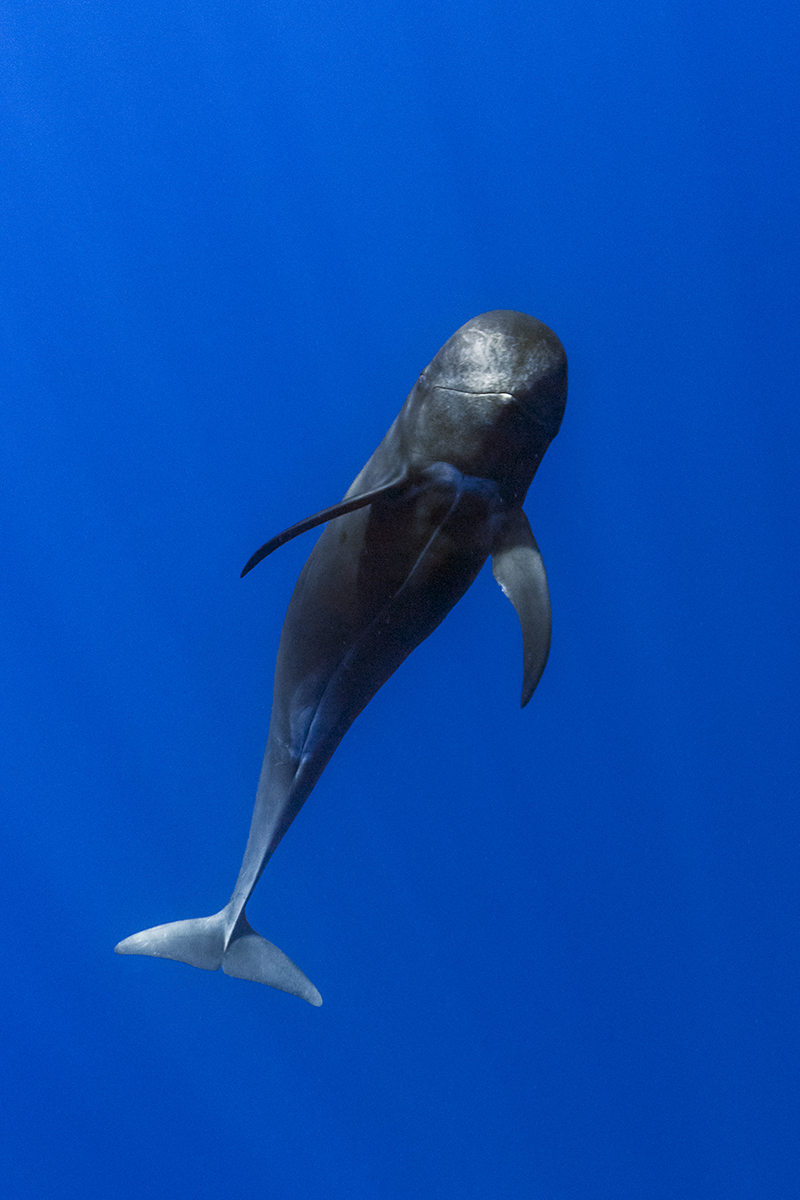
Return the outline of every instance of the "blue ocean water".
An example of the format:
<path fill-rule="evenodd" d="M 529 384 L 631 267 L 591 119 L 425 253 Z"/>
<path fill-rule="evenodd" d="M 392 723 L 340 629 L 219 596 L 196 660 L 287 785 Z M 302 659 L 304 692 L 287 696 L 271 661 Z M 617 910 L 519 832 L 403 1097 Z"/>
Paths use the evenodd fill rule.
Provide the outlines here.
<path fill-rule="evenodd" d="M 86 4 L 11 0 L 3 18 L 3 253 L 4 781 L 3 1193 L 13 1197 L 337 1197 L 569 1200 L 784 1200 L 800 1191 L 798 1121 L 798 489 L 798 11 L 788 4 L 503 3 L 285 2 Z M 321 1010 L 270 989 L 160 960 L 114 957 L 118 939 L 159 922 L 212 912 L 228 899 L 244 845 L 269 717 L 271 679 L 281 620 L 314 533 L 288 545 L 241 582 L 240 566 L 268 536 L 342 496 L 438 347 L 469 317 L 500 306 L 530 312 L 555 329 L 570 355 L 567 416 L 525 506 L 548 567 L 555 623 L 550 662 L 532 703 L 521 713 L 519 624 L 487 568 L 458 607 L 375 698 L 350 731 L 263 877 L 249 910 L 254 925 L 300 964 L 325 996 Z"/>

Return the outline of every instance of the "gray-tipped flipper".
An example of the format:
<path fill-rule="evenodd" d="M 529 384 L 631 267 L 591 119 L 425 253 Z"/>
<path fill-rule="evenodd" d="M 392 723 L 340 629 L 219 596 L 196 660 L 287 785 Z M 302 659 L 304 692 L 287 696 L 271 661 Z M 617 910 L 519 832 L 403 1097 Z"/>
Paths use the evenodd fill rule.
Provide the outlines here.
<path fill-rule="evenodd" d="M 551 633 L 551 611 L 545 567 L 527 518 L 522 509 L 516 509 L 507 514 L 492 552 L 493 573 L 499 585 L 515 607 L 522 628 L 523 640 L 523 682 L 521 700 L 522 708 L 528 703 L 543 673 L 548 657 Z"/>
<path fill-rule="evenodd" d="M 262 983 L 297 996 L 316 1006 L 323 1004 L 320 993 L 304 974 L 282 951 L 255 932 L 242 913 L 229 937 L 227 930 L 230 922 L 230 913 L 228 906 L 213 916 L 168 923 L 134 934 L 114 947 L 117 954 L 138 954 L 171 959 L 208 970 L 221 969 L 230 976 Z"/>

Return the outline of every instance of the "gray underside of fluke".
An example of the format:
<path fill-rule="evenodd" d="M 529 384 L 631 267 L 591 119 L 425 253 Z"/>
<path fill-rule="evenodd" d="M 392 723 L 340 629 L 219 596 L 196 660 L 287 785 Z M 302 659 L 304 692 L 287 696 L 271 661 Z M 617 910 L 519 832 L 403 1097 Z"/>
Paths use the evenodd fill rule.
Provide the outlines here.
<path fill-rule="evenodd" d="M 231 934 L 227 936 L 228 908 L 212 916 L 185 920 L 157 926 L 130 936 L 115 947 L 116 953 L 143 955 L 170 959 L 208 970 L 222 969 L 227 975 L 265 984 L 301 998 L 316 1006 L 323 1004 L 320 993 L 305 975 L 282 951 L 253 930 L 242 913 Z"/>

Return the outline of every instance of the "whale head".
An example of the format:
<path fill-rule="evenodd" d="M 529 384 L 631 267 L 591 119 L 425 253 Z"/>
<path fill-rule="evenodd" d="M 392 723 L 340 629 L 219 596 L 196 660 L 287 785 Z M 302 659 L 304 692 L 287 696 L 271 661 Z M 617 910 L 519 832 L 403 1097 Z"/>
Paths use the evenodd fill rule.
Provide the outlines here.
<path fill-rule="evenodd" d="M 496 310 L 473 318 L 453 334 L 421 374 L 398 419 L 411 469 L 422 469 L 436 461 L 448 461 L 465 474 L 495 480 L 508 501 L 520 504 L 546 449 L 559 428 L 566 404 L 567 378 L 566 354 L 558 338 L 545 324 L 526 314 L 509 310 Z"/>

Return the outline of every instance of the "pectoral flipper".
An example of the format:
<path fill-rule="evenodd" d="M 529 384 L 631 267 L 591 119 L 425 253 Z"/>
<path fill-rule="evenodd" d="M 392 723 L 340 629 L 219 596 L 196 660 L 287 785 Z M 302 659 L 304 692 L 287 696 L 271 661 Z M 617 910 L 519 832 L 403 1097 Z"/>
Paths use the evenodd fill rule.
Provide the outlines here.
<path fill-rule="evenodd" d="M 548 657 L 551 633 L 551 611 L 547 579 L 543 560 L 524 511 L 520 508 L 508 512 L 492 551 L 492 565 L 495 578 L 516 609 L 522 629 L 523 639 L 523 681 L 521 699 L 521 708 L 528 703 L 543 673 Z"/>

